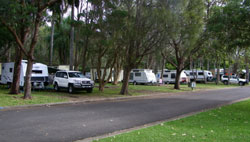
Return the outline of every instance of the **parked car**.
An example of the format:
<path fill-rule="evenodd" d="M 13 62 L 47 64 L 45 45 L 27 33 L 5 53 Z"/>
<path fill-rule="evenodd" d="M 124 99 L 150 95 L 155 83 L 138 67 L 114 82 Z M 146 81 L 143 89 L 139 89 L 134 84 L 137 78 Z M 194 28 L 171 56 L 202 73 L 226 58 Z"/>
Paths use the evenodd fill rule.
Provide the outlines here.
<path fill-rule="evenodd" d="M 69 94 L 70 93 L 73 93 L 78 90 L 85 90 L 89 93 L 91 93 L 93 89 L 94 85 L 94 81 L 91 80 L 84 76 L 81 72 L 75 71 L 57 71 L 53 82 L 54 88 L 57 92 L 58 91 L 62 88 L 68 89 Z"/>
<path fill-rule="evenodd" d="M 236 76 L 231 76 L 229 82 L 228 81 L 228 76 L 224 75 L 223 74 L 221 78 L 221 82 L 222 82 L 226 85 L 230 83 L 231 84 L 239 84 L 240 86 L 244 86 L 246 83 L 246 79 L 239 78 Z"/>

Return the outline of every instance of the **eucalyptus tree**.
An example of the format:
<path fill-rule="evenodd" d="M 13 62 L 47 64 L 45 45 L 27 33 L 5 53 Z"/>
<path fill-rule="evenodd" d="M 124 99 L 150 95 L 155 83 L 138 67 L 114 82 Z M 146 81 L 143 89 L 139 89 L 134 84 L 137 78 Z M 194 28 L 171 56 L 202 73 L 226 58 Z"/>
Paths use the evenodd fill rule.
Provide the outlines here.
<path fill-rule="evenodd" d="M 31 99 L 31 76 L 33 63 L 35 59 L 34 55 L 34 51 L 37 41 L 39 33 L 39 28 L 42 23 L 44 20 L 46 15 L 45 13 L 49 6 L 50 6 L 56 3 L 60 2 L 60 0 L 55 0 L 33 1 L 18 0 L 14 1 L 7 1 L 1 0 L 0 13 L 0 20 L 2 24 L 6 26 L 15 39 L 16 42 L 18 46 L 18 50 L 20 54 L 21 58 L 18 58 L 18 60 L 16 60 L 16 64 L 15 69 L 17 72 L 14 71 L 14 76 L 18 76 L 18 71 L 20 75 L 20 64 L 22 57 L 22 53 L 27 57 L 28 61 L 26 73 L 24 92 L 24 99 Z M 18 82 L 14 84 L 15 88 L 15 89 L 19 89 L 19 81 L 16 81 Z M 25 45 L 26 40 L 28 36 L 28 34 L 30 38 L 30 42 Z M 16 92 L 14 93 L 18 93 L 19 90 L 15 90 Z M 25 47 L 27 46 L 28 48 Z"/>
<path fill-rule="evenodd" d="M 161 4 L 163 13 L 166 20 L 164 21 L 165 26 L 164 28 L 167 33 L 165 45 L 167 49 L 168 55 L 166 59 L 171 64 L 176 68 L 176 82 L 174 88 L 176 89 L 180 89 L 180 85 L 179 81 L 181 72 L 189 65 L 189 61 L 190 57 L 197 53 L 201 49 L 201 45 L 203 41 L 202 33 L 204 32 L 204 17 L 205 13 L 204 6 L 204 0 L 175 0 L 163 1 L 163 0 L 159 3 Z"/>
<path fill-rule="evenodd" d="M 237 48 L 248 48 L 250 39 L 249 36 L 250 27 L 249 24 L 249 1 L 239 0 L 228 0 L 226 4 L 222 6 L 219 5 L 212 9 L 213 11 L 212 15 L 209 19 L 208 28 L 211 33 L 213 33 L 213 38 L 216 38 L 220 42 L 226 46 L 226 51 L 225 51 L 228 55 L 229 61 L 231 60 L 232 54 L 236 53 Z"/>
<path fill-rule="evenodd" d="M 157 6 L 157 2 L 150 0 L 136 0 L 134 1 L 124 1 L 123 0 L 124 4 L 122 8 L 126 11 L 128 15 L 125 24 L 123 28 L 123 41 L 126 45 L 120 50 L 123 50 L 124 60 L 124 69 L 123 82 L 120 94 L 128 94 L 128 85 L 130 73 L 133 68 L 137 68 L 140 63 L 145 56 L 151 53 L 158 47 L 160 43 L 163 39 L 163 33 L 160 24 L 158 15 L 159 16 L 160 12 Z"/>

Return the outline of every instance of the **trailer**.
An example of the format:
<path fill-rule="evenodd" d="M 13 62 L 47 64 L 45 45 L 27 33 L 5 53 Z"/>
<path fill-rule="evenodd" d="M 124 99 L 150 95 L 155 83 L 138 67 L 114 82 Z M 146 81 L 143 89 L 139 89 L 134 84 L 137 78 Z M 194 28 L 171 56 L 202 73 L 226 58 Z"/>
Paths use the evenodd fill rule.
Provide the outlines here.
<path fill-rule="evenodd" d="M 156 77 L 154 73 L 153 74 L 152 70 L 148 69 L 133 69 L 130 74 L 129 83 L 133 83 L 134 85 L 139 84 L 153 84 L 157 83 Z"/>
<path fill-rule="evenodd" d="M 186 70 L 185 72 L 189 77 L 191 81 L 194 80 L 198 81 L 198 82 L 213 81 L 213 75 L 211 71 L 203 70 Z"/>
<path fill-rule="evenodd" d="M 176 70 L 170 70 L 164 69 L 163 71 L 163 75 L 162 82 L 165 84 L 174 84 L 176 81 Z M 179 81 L 181 83 L 186 83 L 188 79 L 187 80 L 187 76 L 185 72 L 183 71 L 182 70 Z M 159 83 L 159 79 L 160 81 L 162 71 L 158 71 L 156 77 L 157 75 L 157 80 Z"/>
<path fill-rule="evenodd" d="M 32 70 L 31 79 L 32 88 L 37 89 L 41 89 L 48 85 L 49 84 L 48 75 L 48 69 L 47 65 L 40 63 L 34 63 L 33 66 Z M 11 85 L 13 80 L 14 68 L 14 62 L 11 62 L 7 63 L 3 63 L 2 66 L 2 73 L 0 83 L 2 84 Z M 22 60 L 21 66 L 20 79 L 20 87 L 24 87 L 25 77 L 26 76 L 27 62 L 26 60 Z"/>

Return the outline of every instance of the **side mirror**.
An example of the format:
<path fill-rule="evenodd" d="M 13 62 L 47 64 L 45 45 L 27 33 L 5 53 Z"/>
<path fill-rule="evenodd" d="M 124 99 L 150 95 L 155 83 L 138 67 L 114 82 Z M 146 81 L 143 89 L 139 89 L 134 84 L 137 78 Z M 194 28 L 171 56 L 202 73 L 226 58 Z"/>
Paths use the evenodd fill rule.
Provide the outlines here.
<path fill-rule="evenodd" d="M 67 79 L 69 77 L 66 75 L 64 75 L 64 78 Z"/>

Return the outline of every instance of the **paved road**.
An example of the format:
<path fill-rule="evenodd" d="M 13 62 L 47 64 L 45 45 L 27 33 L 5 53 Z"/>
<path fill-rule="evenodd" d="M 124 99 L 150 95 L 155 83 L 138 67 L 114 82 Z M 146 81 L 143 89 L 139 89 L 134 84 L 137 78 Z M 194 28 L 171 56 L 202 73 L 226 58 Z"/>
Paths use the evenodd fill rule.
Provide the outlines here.
<path fill-rule="evenodd" d="M 119 130 L 140 126 L 145 124 L 168 119 L 192 112 L 210 108 L 218 105 L 245 98 L 250 97 L 250 87 L 245 87 L 243 88 L 238 88 L 203 92 L 189 93 L 182 95 L 163 97 L 165 96 L 152 97 L 112 102 L 102 102 L 79 104 L 61 106 L 45 107 L 26 109 L 20 110 L 0 111 L 0 141 L 3 142 L 63 142 L 63 141 L 67 142 L 105 134 Z"/>

